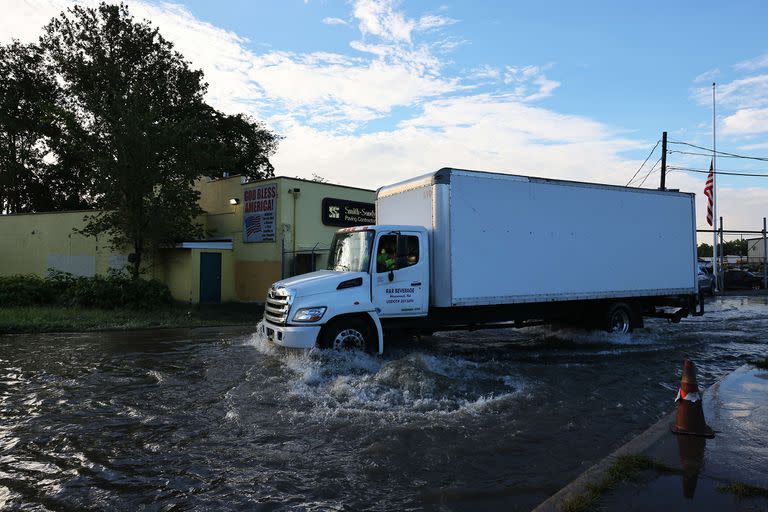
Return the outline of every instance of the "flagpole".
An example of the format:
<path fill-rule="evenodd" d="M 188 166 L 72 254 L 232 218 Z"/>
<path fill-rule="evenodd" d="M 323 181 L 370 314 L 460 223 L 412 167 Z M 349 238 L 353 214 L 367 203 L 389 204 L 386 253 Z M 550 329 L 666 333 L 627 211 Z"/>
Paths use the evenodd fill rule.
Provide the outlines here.
<path fill-rule="evenodd" d="M 712 157 L 713 179 L 713 191 L 712 189 L 713 204 L 713 274 L 715 278 L 715 285 L 719 292 L 720 284 L 718 264 L 718 246 L 717 242 L 718 228 L 717 205 L 716 197 L 717 183 L 716 160 L 716 105 L 715 101 L 716 93 L 716 83 L 713 81 L 712 88 L 713 122 L 713 148 Z"/>

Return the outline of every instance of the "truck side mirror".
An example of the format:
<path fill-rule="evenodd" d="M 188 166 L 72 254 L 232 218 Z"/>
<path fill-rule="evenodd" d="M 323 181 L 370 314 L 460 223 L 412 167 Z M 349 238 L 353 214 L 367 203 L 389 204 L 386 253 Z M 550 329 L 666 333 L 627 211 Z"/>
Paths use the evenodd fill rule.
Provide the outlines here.
<path fill-rule="evenodd" d="M 391 283 L 394 279 L 394 271 L 392 270 L 390 270 L 388 274 L 388 278 Z"/>

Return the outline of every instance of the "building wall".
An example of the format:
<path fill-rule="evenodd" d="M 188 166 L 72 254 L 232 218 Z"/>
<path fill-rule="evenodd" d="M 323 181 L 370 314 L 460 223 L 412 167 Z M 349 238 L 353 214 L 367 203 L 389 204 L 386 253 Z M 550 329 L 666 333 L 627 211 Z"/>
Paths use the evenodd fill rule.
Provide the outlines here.
<path fill-rule="evenodd" d="M 52 268 L 79 276 L 105 275 L 111 268 L 122 269 L 127 262 L 128 251 L 115 251 L 110 248 L 109 239 L 105 237 L 95 238 L 78 234 L 75 230 L 84 228 L 85 222 L 84 217 L 95 212 L 89 211 L 28 214 L 0 215 L 0 275 L 29 274 L 45 275 L 48 269 Z"/>
<path fill-rule="evenodd" d="M 231 238 L 234 244 L 232 276 L 233 282 L 233 301 L 263 301 L 268 287 L 283 276 L 283 267 L 288 267 L 290 262 L 283 263 L 283 250 L 287 260 L 291 260 L 294 251 L 327 250 L 337 227 L 323 225 L 321 216 L 322 200 L 327 197 L 374 203 L 375 191 L 282 177 L 255 182 L 244 183 L 238 177 L 198 182 L 197 187 L 201 194 L 200 205 L 207 214 L 208 235 L 212 238 Z M 243 241 L 244 191 L 255 186 L 277 183 L 276 220 L 276 234 L 274 242 L 258 242 L 248 243 Z M 229 198 L 237 198 L 240 204 L 230 205 Z M 323 265 L 328 252 L 321 252 Z M 297 188 L 300 193 L 294 194 L 288 191 Z"/>
<path fill-rule="evenodd" d="M 748 256 L 750 260 L 757 259 L 762 259 L 765 254 L 765 250 L 763 238 L 756 238 L 754 239 L 748 239 L 747 242 L 748 252 Z"/>
<path fill-rule="evenodd" d="M 182 302 L 195 303 L 199 301 L 199 285 L 197 290 L 194 289 L 193 284 L 196 275 L 193 266 L 192 249 L 170 249 L 162 251 L 158 258 L 158 278 L 167 284 L 174 299 Z"/>
<path fill-rule="evenodd" d="M 168 248 L 159 250 L 155 255 L 146 254 L 144 258 L 145 276 L 157 278 L 166 283 L 175 299 L 186 303 L 197 303 L 200 296 L 200 252 L 217 252 L 222 254 L 221 283 L 221 302 L 240 301 L 263 302 L 268 286 L 290 272 L 294 252 L 310 253 L 313 248 L 322 256 L 317 258 L 318 268 L 324 267 L 330 242 L 337 227 L 322 225 L 322 201 L 326 197 L 371 203 L 376 199 L 374 191 L 282 177 L 245 184 L 237 177 L 217 180 L 201 180 L 195 185 L 200 193 L 200 206 L 206 213 L 197 220 L 205 227 L 207 239 L 232 239 L 233 250 Z M 27 274 L 45 275 L 49 267 L 83 276 L 104 275 L 111 268 L 124 268 L 130 250 L 113 251 L 107 238 L 84 237 L 74 231 L 85 226 L 84 216 L 94 212 L 78 211 L 32 214 L 0 215 L 0 275 Z M 244 191 L 255 186 L 273 183 L 277 185 L 275 228 L 275 241 L 248 244 L 243 238 Z M 230 205 L 230 198 L 237 198 L 240 204 Z M 298 195 L 288 191 L 299 188 Z"/>

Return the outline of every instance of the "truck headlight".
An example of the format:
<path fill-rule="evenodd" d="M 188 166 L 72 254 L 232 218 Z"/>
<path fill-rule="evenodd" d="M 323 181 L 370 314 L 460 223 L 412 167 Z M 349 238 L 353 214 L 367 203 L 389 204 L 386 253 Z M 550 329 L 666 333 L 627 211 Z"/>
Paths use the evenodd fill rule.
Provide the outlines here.
<path fill-rule="evenodd" d="M 327 308 L 325 307 L 311 307 L 309 308 L 304 308 L 297 310 L 293 318 L 293 321 L 298 322 L 315 322 L 321 319 L 325 312 Z"/>

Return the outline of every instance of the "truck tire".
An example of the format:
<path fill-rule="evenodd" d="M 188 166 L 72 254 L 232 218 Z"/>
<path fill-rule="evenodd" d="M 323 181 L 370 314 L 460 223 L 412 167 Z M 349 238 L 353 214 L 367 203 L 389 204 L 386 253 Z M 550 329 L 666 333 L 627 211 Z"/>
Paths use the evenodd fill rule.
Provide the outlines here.
<path fill-rule="evenodd" d="M 610 333 L 628 333 L 632 331 L 635 325 L 633 320 L 634 312 L 628 304 L 621 302 L 617 302 L 609 305 L 606 311 L 605 318 L 605 330 Z"/>
<path fill-rule="evenodd" d="M 353 317 L 332 320 L 321 332 L 319 343 L 320 348 L 325 349 L 333 349 L 338 351 L 345 350 L 360 350 L 368 352 L 374 352 L 375 337 L 368 324 L 363 319 Z"/>

